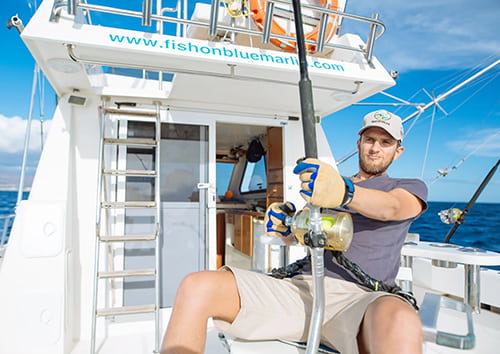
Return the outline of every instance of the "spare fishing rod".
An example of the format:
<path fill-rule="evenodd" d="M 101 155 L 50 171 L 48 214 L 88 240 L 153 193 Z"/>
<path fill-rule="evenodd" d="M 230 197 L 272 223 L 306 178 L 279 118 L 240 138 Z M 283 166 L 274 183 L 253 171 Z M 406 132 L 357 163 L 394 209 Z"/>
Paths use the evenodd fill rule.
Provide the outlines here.
<path fill-rule="evenodd" d="M 309 248 L 311 260 L 311 268 L 313 279 L 313 308 L 311 316 L 306 353 L 311 354 L 317 353 L 320 343 L 320 336 L 324 313 L 324 248 L 326 241 L 326 235 L 322 232 L 320 207 L 312 205 L 310 209 L 310 227 L 308 240 L 307 244 Z M 299 88 L 303 133 L 305 154 L 306 157 L 314 158 L 318 157 L 312 88 L 312 84 L 308 74 L 302 18 L 300 0 L 292 0 L 297 42 L 297 52 L 299 60 L 300 75 Z"/>
<path fill-rule="evenodd" d="M 473 196 L 467 204 L 463 211 L 457 214 L 455 218 L 451 219 L 454 224 L 448 233 L 445 238 L 444 243 L 448 243 L 451 237 L 459 226 L 464 223 L 464 219 L 468 212 L 472 207 L 478 198 L 493 176 L 495 174 L 496 170 L 500 163 L 500 158 L 489 172 L 475 192 Z M 444 215 L 446 211 L 442 211 L 440 213 L 440 217 L 442 212 Z"/>

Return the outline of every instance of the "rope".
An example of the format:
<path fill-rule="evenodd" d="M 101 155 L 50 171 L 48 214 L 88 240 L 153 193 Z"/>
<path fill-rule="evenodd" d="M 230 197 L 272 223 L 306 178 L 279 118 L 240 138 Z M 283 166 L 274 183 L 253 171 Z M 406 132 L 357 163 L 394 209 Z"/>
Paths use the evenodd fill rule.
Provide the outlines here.
<path fill-rule="evenodd" d="M 421 174 L 421 179 L 423 179 L 424 175 L 425 168 L 427 161 L 428 154 L 429 150 L 432 133 L 434 122 L 435 117 L 437 108 L 437 104 L 436 103 L 433 107 L 432 119 L 431 120 L 428 137 L 425 152 L 424 157 Z"/>

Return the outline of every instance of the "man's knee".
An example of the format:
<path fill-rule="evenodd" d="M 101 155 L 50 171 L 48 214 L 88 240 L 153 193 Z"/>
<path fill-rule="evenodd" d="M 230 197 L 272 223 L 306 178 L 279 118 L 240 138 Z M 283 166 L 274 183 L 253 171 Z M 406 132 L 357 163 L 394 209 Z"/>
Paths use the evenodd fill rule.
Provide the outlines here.
<path fill-rule="evenodd" d="M 194 305 L 197 304 L 202 306 L 205 304 L 210 304 L 214 301 L 220 301 L 231 293 L 237 293 L 236 282 L 232 273 L 228 271 L 202 271 L 189 274 L 184 278 L 178 288 L 177 297 L 190 302 Z"/>
<path fill-rule="evenodd" d="M 177 307 L 180 311 L 188 311 L 191 313 L 195 313 L 203 318 L 214 317 L 222 319 L 228 322 L 232 322 L 240 309 L 240 301 L 239 294 L 234 275 L 229 271 L 203 271 L 201 272 L 191 273 L 184 278 L 179 287 L 174 305 L 174 311 Z"/>
<path fill-rule="evenodd" d="M 196 300 L 201 300 L 211 293 L 213 291 L 214 285 L 211 280 L 213 277 L 211 273 L 215 273 L 211 271 L 202 271 L 200 272 L 190 273 L 184 278 L 180 284 L 177 292 L 177 296 L 183 299 Z M 205 296 L 200 296 L 202 294 Z"/>
<path fill-rule="evenodd" d="M 385 321 L 394 328 L 404 331 L 421 332 L 421 323 L 417 312 L 407 303 L 403 300 L 392 296 L 383 296 L 374 301 L 368 308 L 367 313 L 370 313 L 370 318 L 376 322 Z"/>

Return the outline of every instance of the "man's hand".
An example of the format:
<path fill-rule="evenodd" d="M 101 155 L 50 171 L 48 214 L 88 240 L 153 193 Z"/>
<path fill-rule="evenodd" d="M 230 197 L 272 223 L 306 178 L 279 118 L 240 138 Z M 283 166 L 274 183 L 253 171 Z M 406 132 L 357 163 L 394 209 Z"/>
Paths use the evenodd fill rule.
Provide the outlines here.
<path fill-rule="evenodd" d="M 322 162 L 317 159 L 308 158 L 298 163 L 293 172 L 299 175 L 301 182 L 301 189 L 300 193 L 303 199 L 316 206 L 330 208 L 334 208 L 340 206 L 344 201 L 346 190 L 346 184 L 343 178 L 333 166 Z"/>
<path fill-rule="evenodd" d="M 286 237 L 291 234 L 291 228 L 284 223 L 287 216 L 292 217 L 295 213 L 296 209 L 293 203 L 289 202 L 283 203 L 279 203 L 277 202 L 270 205 L 266 211 L 265 217 L 264 224 L 265 231 L 267 235 L 275 237 Z"/>

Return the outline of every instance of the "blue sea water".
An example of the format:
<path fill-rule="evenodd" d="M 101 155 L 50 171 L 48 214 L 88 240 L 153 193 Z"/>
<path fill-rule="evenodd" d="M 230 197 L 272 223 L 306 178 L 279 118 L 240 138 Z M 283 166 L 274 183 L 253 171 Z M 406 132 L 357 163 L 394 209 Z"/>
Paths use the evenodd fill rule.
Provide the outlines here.
<path fill-rule="evenodd" d="M 464 224 L 460 225 L 449 241 L 455 244 L 464 246 L 475 247 L 496 252 L 500 252 L 500 203 L 475 203 L 466 216 Z M 452 225 L 448 225 L 441 222 L 437 212 L 454 207 L 464 210 L 466 203 L 437 202 L 429 202 L 429 209 L 415 221 L 410 228 L 410 232 L 419 234 L 422 241 L 443 242 Z M 0 215 L 13 214 L 17 197 L 17 192 L 13 191 L 0 191 Z M 0 230 L 3 230 L 3 220 L 0 219 Z M 27 199 L 28 193 L 24 193 L 23 199 Z"/>
<path fill-rule="evenodd" d="M 458 227 L 449 242 L 463 246 L 474 247 L 497 252 L 500 252 L 500 203 L 475 203 L 464 218 L 464 223 Z M 435 202 L 429 202 L 428 210 L 417 219 L 413 223 L 410 228 L 410 232 L 419 234 L 422 241 L 443 242 L 453 225 L 445 224 L 441 222 L 437 212 L 454 207 L 463 210 L 467 203 Z"/>

